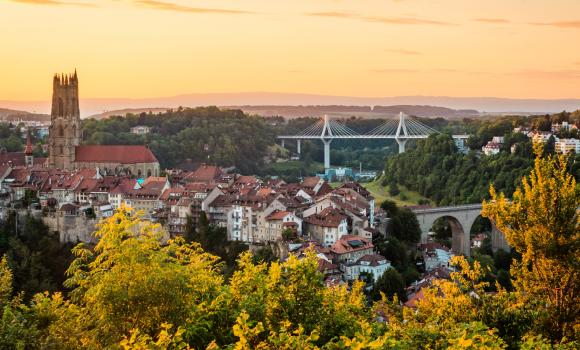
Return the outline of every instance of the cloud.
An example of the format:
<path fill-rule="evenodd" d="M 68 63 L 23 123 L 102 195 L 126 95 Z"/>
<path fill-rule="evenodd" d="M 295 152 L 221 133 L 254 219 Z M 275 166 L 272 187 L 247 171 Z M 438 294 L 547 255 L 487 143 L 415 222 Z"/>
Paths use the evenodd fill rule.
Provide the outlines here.
<path fill-rule="evenodd" d="M 422 53 L 417 51 L 404 49 L 386 49 L 385 51 L 393 53 L 401 54 L 406 55 L 422 55 Z"/>
<path fill-rule="evenodd" d="M 172 3 L 153 0 L 138 0 L 133 2 L 138 6 L 161 10 L 188 13 L 197 13 L 230 14 L 248 14 L 252 12 L 237 10 L 220 9 L 212 8 L 205 8 L 191 7 Z"/>
<path fill-rule="evenodd" d="M 56 0 L 9 0 L 16 3 L 34 5 L 45 5 L 56 6 L 67 5 L 71 6 L 90 7 L 96 7 L 96 5 L 91 3 L 72 2 Z"/>
<path fill-rule="evenodd" d="M 475 18 L 474 21 L 483 23 L 494 24 L 507 24 L 512 22 L 508 20 L 500 18 Z"/>
<path fill-rule="evenodd" d="M 419 73 L 420 71 L 421 70 L 413 69 L 399 69 L 393 68 L 395 69 L 369 69 L 369 71 L 373 73 L 388 74 L 398 74 Z"/>
<path fill-rule="evenodd" d="M 545 22 L 535 22 L 527 23 L 531 25 L 542 26 L 550 26 L 554 27 L 565 28 L 580 29 L 580 20 L 576 20 L 574 21 L 565 21 Z"/>
<path fill-rule="evenodd" d="M 372 22 L 388 24 L 409 25 L 439 25 L 446 26 L 455 25 L 454 23 L 423 19 L 418 18 L 414 17 L 391 17 L 369 16 L 359 17 L 361 19 L 368 22 Z"/>
<path fill-rule="evenodd" d="M 457 74 L 480 75 L 497 75 L 494 73 L 478 71 L 464 70 L 450 68 L 444 68 L 422 69 L 416 69 L 396 68 L 390 69 L 388 68 L 384 69 L 378 68 L 380 69 L 369 69 L 368 72 L 383 74 L 418 74 L 416 73 L 425 74 L 440 74 L 444 73 L 447 74 Z"/>
<path fill-rule="evenodd" d="M 545 80 L 550 79 L 580 79 L 580 69 L 571 69 L 549 70 L 544 70 L 529 69 L 511 73 L 508 75 L 517 76 L 522 78 L 531 79 L 541 79 Z"/>
<path fill-rule="evenodd" d="M 330 17 L 334 18 L 358 20 L 367 22 L 400 25 L 442 25 L 446 26 L 451 25 L 456 25 L 453 23 L 419 18 L 410 16 L 404 17 L 394 17 L 372 16 L 365 16 L 349 12 L 313 12 L 304 14 L 308 16 L 321 17 Z"/>
<path fill-rule="evenodd" d="M 359 17 L 356 14 L 344 12 L 314 12 L 312 13 L 306 13 L 307 16 L 330 17 L 339 18 L 355 18 Z"/>

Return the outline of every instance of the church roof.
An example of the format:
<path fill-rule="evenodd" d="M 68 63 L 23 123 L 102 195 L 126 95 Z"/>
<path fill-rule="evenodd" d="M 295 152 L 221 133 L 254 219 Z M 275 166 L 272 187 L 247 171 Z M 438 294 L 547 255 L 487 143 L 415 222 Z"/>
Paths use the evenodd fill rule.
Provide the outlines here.
<path fill-rule="evenodd" d="M 144 163 L 155 163 L 159 161 L 147 146 L 141 145 L 82 145 L 75 148 L 75 162 L 111 163 L 129 164 Z"/>
<path fill-rule="evenodd" d="M 4 150 L 0 150 L 0 164 L 8 164 L 14 166 L 24 166 L 25 164 L 25 154 L 22 152 L 7 152 Z"/>

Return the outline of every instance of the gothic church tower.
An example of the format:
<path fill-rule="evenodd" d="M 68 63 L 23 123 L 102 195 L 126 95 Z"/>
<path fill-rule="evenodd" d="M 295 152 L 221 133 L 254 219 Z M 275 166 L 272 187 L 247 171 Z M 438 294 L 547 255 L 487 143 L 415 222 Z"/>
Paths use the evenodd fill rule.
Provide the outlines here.
<path fill-rule="evenodd" d="M 80 145 L 82 134 L 80 116 L 78 93 L 78 80 L 76 70 L 73 75 L 55 74 L 53 81 L 53 89 L 51 119 L 51 124 L 49 130 L 49 164 L 50 168 L 66 169 L 70 170 L 74 169 L 75 153 L 76 146 Z"/>

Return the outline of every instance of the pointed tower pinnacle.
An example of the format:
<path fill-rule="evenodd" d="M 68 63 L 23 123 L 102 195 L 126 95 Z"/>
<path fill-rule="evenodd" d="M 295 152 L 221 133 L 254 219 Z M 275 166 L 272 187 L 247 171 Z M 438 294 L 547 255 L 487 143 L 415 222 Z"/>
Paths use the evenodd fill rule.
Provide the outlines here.
<path fill-rule="evenodd" d="M 24 150 L 25 155 L 32 155 L 33 151 L 33 148 L 30 137 L 30 133 L 28 130 L 27 137 L 25 151 Z"/>

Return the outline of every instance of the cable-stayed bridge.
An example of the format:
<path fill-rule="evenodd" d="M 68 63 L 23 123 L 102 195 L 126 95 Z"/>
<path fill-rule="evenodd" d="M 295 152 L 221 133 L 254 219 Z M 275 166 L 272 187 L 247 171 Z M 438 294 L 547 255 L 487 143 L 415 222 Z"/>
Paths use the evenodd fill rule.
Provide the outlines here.
<path fill-rule="evenodd" d="M 325 169 L 330 168 L 330 145 L 333 140 L 338 139 L 395 139 L 399 146 L 399 153 L 404 153 L 406 142 L 413 139 L 424 139 L 432 134 L 439 133 L 438 131 L 413 119 L 407 118 L 405 114 L 401 112 L 398 120 L 388 120 L 374 129 L 365 134 L 360 134 L 344 125 L 338 121 L 331 119 L 326 115 L 314 124 L 295 135 L 283 135 L 276 137 L 282 141 L 282 146 L 284 146 L 284 141 L 288 139 L 293 139 L 297 140 L 297 153 L 301 154 L 301 140 L 309 140 L 318 139 L 322 141 L 324 145 L 324 163 Z M 453 135 L 452 137 L 456 139 L 467 139 L 469 135 Z"/>

